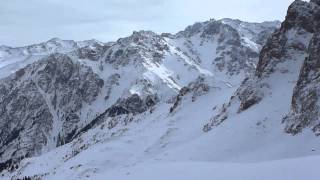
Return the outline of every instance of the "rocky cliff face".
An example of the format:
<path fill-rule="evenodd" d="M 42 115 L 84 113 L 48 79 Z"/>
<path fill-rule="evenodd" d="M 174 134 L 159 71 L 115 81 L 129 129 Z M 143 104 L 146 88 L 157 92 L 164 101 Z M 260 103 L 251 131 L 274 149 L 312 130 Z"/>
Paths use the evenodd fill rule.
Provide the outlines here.
<path fill-rule="evenodd" d="M 104 83 L 91 69 L 71 60 L 67 55 L 59 54 L 53 54 L 38 62 L 21 69 L 14 74 L 0 81 L 1 106 L 0 127 L 1 131 L 0 136 L 0 156 L 2 162 L 11 159 L 17 159 L 40 154 L 44 149 L 44 147 L 54 147 L 68 141 L 74 130 L 79 126 L 81 109 L 85 104 L 89 104 L 96 99 Z"/>
<path fill-rule="evenodd" d="M 315 31 L 315 22 L 317 22 L 317 17 L 316 13 L 319 9 L 318 5 L 297 0 L 289 7 L 287 15 L 285 20 L 282 24 L 281 28 L 276 32 L 273 35 L 267 42 L 263 48 L 260 55 L 260 59 L 256 71 L 256 75 L 259 77 L 271 73 L 276 70 L 278 63 L 289 59 L 293 54 L 292 50 L 295 50 L 301 53 L 306 53 L 310 39 L 312 35 Z"/>
<path fill-rule="evenodd" d="M 320 86 L 319 88 L 320 52 L 320 35 L 318 32 L 314 34 L 309 46 L 309 55 L 305 60 L 301 70 L 298 81 L 293 93 L 291 113 L 283 119 L 286 124 L 286 132 L 296 134 L 302 131 L 305 127 L 310 127 L 316 135 L 320 135 L 320 123 L 319 119 L 320 115 L 319 98 Z"/>
<path fill-rule="evenodd" d="M 138 32 L 134 32 L 131 36 L 124 38 L 119 39 L 112 47 L 107 50 L 103 59 L 104 62 L 109 64 L 117 68 L 121 66 L 125 66 L 129 64 L 134 64 L 136 67 L 142 64 L 144 59 L 148 58 L 149 60 L 160 63 L 163 58 L 164 52 L 168 50 L 168 48 L 165 43 L 161 36 L 153 32 L 149 31 L 140 31 Z"/>

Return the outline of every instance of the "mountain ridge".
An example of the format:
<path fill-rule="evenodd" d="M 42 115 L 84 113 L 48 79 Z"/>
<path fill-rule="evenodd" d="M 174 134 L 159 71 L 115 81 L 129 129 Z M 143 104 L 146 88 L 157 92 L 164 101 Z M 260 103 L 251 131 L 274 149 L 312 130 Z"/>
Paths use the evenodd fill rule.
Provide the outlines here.
<path fill-rule="evenodd" d="M 159 34 L 149 31 L 136 31 L 131 35 L 111 43 L 101 44 L 93 42 L 94 47 L 86 46 L 66 51 L 56 52 L 48 56 L 34 57 L 27 63 L 12 69 L 14 73 L 6 72 L 9 80 L 0 80 L 0 99 L 5 100 L 0 103 L 1 123 L 0 128 L 8 131 L 0 133 L 0 143 L 3 147 L 0 153 L 0 170 L 4 179 L 19 179 L 25 177 L 36 179 L 68 179 L 101 178 L 105 175 L 112 177 L 115 170 L 121 174 L 133 167 L 155 162 L 162 162 L 166 163 L 190 161 L 237 162 L 241 163 L 258 162 L 305 156 L 318 155 L 317 137 L 304 129 L 310 126 L 317 131 L 317 119 L 304 123 L 305 115 L 298 117 L 308 107 L 315 107 L 308 113 L 317 118 L 317 101 L 308 102 L 312 97 L 317 96 L 317 74 L 308 72 L 317 72 L 318 35 L 314 34 L 312 22 L 316 22 L 318 1 L 309 2 L 295 1 L 289 8 L 286 19 L 279 28 L 280 22 L 248 23 L 231 19 L 213 20 L 194 24 L 175 34 Z M 302 84 L 314 84 L 311 88 L 301 89 Z M 291 132 L 292 127 L 298 127 L 299 135 Z M 8 117 L 16 117 L 24 115 L 23 121 L 18 118 L 13 121 Z M 46 122 L 41 121 L 43 114 L 47 114 Z M 36 139 L 34 146 L 28 139 Z M 18 146 L 24 150 L 16 152 Z M 306 7 L 309 13 L 302 13 Z M 17 63 L 24 62 L 23 57 Z M 294 149 L 288 153 L 288 148 Z M 301 147 L 302 141 L 306 145 Z M 11 67 L 5 64 L 4 68 Z"/>

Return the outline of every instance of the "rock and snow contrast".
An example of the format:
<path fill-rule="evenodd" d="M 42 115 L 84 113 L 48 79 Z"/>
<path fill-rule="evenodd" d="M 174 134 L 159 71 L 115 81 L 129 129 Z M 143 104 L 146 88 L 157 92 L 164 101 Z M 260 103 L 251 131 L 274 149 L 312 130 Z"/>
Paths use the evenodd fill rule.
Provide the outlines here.
<path fill-rule="evenodd" d="M 320 55 L 320 0 L 308 2 L 297 0 L 290 6 L 284 22 L 249 23 L 231 19 L 213 20 L 196 23 L 175 34 L 159 34 L 149 31 L 134 32 L 131 36 L 119 39 L 115 42 L 105 43 L 93 40 L 79 42 L 55 38 L 43 43 L 17 48 L 0 45 L 0 179 L 11 180 L 25 179 L 42 180 L 65 179 L 115 179 L 119 180 L 150 179 L 215 179 L 220 180 L 243 179 L 249 180 L 318 179 L 318 169 L 316 164 L 320 164 L 320 146 L 319 142 L 320 128 L 320 88 L 319 84 Z"/>

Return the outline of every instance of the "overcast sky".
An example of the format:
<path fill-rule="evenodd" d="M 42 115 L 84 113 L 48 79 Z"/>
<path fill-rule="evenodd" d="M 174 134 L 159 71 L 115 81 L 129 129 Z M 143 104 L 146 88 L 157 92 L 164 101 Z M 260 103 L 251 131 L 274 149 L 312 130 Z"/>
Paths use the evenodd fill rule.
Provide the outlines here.
<path fill-rule="evenodd" d="M 152 30 L 159 33 L 164 32 L 169 32 L 174 33 L 195 22 L 208 20 L 212 18 L 218 19 L 223 18 L 235 18 L 252 22 L 258 22 L 270 20 L 283 20 L 285 16 L 287 8 L 293 0 L 1 0 L 0 11 L 0 44 L 14 46 L 18 46 L 45 41 L 53 37 L 58 37 L 64 39 L 68 39 L 81 40 L 94 38 L 105 42 L 114 40 L 131 34 L 133 30 Z"/>

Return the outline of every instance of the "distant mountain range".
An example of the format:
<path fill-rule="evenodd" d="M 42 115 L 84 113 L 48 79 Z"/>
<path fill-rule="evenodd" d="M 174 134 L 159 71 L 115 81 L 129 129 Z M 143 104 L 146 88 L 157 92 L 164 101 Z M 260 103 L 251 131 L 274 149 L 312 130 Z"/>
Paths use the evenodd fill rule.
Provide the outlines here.
<path fill-rule="evenodd" d="M 269 161 L 276 160 L 291 170 L 296 168 L 297 160 L 290 164 L 282 159 L 320 155 L 319 137 L 320 131 L 320 84 L 320 0 L 308 2 L 297 0 L 289 7 L 285 22 L 276 21 L 259 23 L 250 23 L 232 19 L 211 20 L 194 24 L 175 34 L 164 33 L 160 35 L 150 31 L 133 32 L 131 36 L 119 39 L 115 42 L 103 43 L 96 40 L 81 41 L 63 40 L 55 38 L 43 43 L 22 47 L 15 47 L 0 46 L 0 179 L 106 179 L 149 179 L 149 175 L 133 169 L 141 167 L 149 167 L 153 164 L 167 172 L 176 163 L 181 167 L 190 168 L 190 173 L 198 177 L 199 169 L 195 168 L 197 161 L 213 167 L 223 161 L 227 167 L 235 168 L 230 162 L 237 162 L 241 168 L 248 162 L 264 162 L 262 170 L 251 173 L 266 172 Z M 313 169 L 302 168 L 290 174 L 281 174 L 268 177 L 272 179 L 291 177 L 311 171 L 307 179 L 312 179 Z M 162 179 L 181 179 L 168 174 L 164 173 Z M 219 179 L 218 173 L 212 176 L 208 174 L 202 177 Z M 250 168 L 261 167 L 253 163 Z M 156 174 L 161 177 L 161 169 Z M 311 162 L 316 164 L 318 157 Z M 135 176 L 135 171 L 141 175 Z"/>

